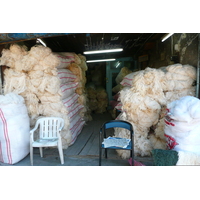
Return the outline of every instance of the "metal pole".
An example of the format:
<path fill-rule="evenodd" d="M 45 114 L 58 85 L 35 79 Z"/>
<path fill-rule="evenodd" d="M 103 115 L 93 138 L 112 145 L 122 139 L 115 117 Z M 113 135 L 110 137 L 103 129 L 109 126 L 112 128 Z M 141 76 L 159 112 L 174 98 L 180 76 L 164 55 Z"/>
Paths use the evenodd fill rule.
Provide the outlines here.
<path fill-rule="evenodd" d="M 198 34 L 198 57 L 197 72 L 197 78 L 196 93 L 196 97 L 199 98 L 199 83 L 200 85 L 199 80 L 200 76 L 199 78 L 200 72 L 200 34 Z"/>

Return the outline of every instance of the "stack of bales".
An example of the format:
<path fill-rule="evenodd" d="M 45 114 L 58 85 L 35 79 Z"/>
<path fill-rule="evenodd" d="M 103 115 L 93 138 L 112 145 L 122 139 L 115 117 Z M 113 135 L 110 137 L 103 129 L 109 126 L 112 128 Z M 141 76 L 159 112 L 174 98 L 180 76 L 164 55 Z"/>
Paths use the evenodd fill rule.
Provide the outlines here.
<path fill-rule="evenodd" d="M 58 57 L 60 61 L 60 65 L 56 67 L 60 69 L 58 69 L 58 76 L 60 80 L 61 84 L 60 87 L 64 94 L 62 100 L 63 104 L 67 107 L 68 112 L 69 124 L 69 135 L 71 135 L 71 142 L 68 144 L 71 145 L 75 142 L 77 137 L 80 133 L 85 123 L 85 121 L 81 112 L 83 112 L 84 108 L 85 105 L 81 103 L 80 102 L 79 98 L 82 98 L 79 96 L 83 94 L 82 90 L 80 90 L 80 83 L 83 82 L 84 78 L 83 76 L 84 74 L 80 67 L 81 63 L 81 60 L 79 56 L 74 53 L 64 52 L 60 52 L 62 53 L 54 53 L 54 55 Z M 65 80 L 67 79 L 68 81 Z"/>
<path fill-rule="evenodd" d="M 108 105 L 108 98 L 106 90 L 102 87 L 97 87 L 97 88 L 96 92 L 97 90 L 96 97 L 98 106 L 96 110 L 94 111 L 97 113 L 102 113 L 106 112 L 106 109 Z"/>
<path fill-rule="evenodd" d="M 117 118 L 126 120 L 132 123 L 134 130 L 135 135 L 134 138 L 134 152 L 136 156 L 150 156 L 152 150 L 157 148 L 162 149 L 166 149 L 166 142 L 164 134 L 164 116 L 166 109 L 166 105 L 174 100 L 186 95 L 195 96 L 195 88 L 193 85 L 196 79 L 196 70 L 193 66 L 187 65 L 175 64 L 165 67 L 159 69 L 147 68 L 143 70 L 132 73 L 126 76 L 121 83 L 124 87 L 120 92 L 120 100 L 122 104 L 122 114 Z M 115 136 L 121 136 L 128 137 L 128 133 L 125 131 L 120 132 L 120 129 L 116 129 Z M 129 152 L 119 150 L 118 153 L 123 158 L 129 158 Z"/>
<path fill-rule="evenodd" d="M 106 90 L 102 87 L 101 86 L 97 87 L 91 82 L 86 87 L 88 98 L 89 99 L 88 103 L 90 110 L 96 113 L 102 113 L 106 112 L 106 111 L 108 104 L 108 98 Z"/>
<path fill-rule="evenodd" d="M 70 70 L 75 76 L 76 74 L 76 79 L 73 81 L 78 83 L 77 87 L 75 90 L 75 92 L 79 95 L 78 102 L 79 104 L 83 105 L 83 107 L 80 112 L 79 114 L 82 116 L 85 121 L 89 121 L 92 120 L 90 113 L 90 111 L 87 105 L 88 99 L 85 91 L 86 77 L 86 72 L 88 69 L 85 56 L 78 54 L 67 52 L 61 52 L 57 53 L 54 53 L 54 56 L 55 55 L 59 58 L 60 62 L 59 66 L 57 66 L 57 68 L 62 69 L 62 68 Z"/>
<path fill-rule="evenodd" d="M 32 127 L 39 116 L 49 116 L 62 117 L 65 121 L 65 125 L 63 131 L 61 132 L 63 148 L 66 148 L 74 142 L 82 127 L 85 122 L 81 117 L 77 118 L 76 113 L 85 106 L 77 104 L 79 95 L 74 91 L 78 88 L 79 83 L 76 74 L 72 73 L 73 66 L 70 71 L 67 67 L 71 64 L 77 62 L 81 63 L 79 57 L 75 54 L 71 54 L 67 56 L 59 54 L 53 53 L 50 48 L 42 46 L 34 46 L 28 51 L 24 48 L 17 45 L 13 45 L 8 49 L 4 49 L 2 52 L 1 64 L 10 67 L 4 71 L 5 76 L 4 95 L 10 92 L 14 92 L 24 97 Z M 68 104 L 69 101 L 72 104 Z"/>
<path fill-rule="evenodd" d="M 96 96 L 97 94 L 96 89 L 96 85 L 95 87 L 94 83 L 91 82 L 86 85 L 86 89 L 88 97 L 88 105 L 91 111 L 91 112 L 95 111 L 98 107 Z"/>
<path fill-rule="evenodd" d="M 81 111 L 80 115 L 82 115 L 82 116 L 86 122 L 89 121 L 93 120 L 92 119 L 91 115 L 91 111 L 88 105 L 88 100 L 89 102 L 85 87 L 87 81 L 86 78 L 86 72 L 88 69 L 86 62 L 86 57 L 80 54 L 78 54 L 79 57 L 81 61 L 80 66 L 82 74 L 81 79 L 79 85 L 80 87 L 77 88 L 76 91 L 80 96 L 78 101 L 79 101 L 80 104 L 84 105 L 84 109 Z"/>

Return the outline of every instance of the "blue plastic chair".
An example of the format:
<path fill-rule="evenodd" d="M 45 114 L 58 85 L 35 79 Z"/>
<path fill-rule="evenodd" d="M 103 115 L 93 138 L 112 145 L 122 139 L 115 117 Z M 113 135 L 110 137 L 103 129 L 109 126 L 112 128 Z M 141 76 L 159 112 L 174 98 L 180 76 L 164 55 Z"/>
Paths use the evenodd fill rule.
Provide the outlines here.
<path fill-rule="evenodd" d="M 133 133 L 134 135 L 133 128 L 132 124 L 126 121 L 120 120 L 110 120 L 112 121 L 105 122 L 100 129 L 99 140 L 99 166 L 101 166 L 102 149 L 105 149 L 105 158 L 107 158 L 107 149 L 115 149 L 126 150 L 130 150 L 130 156 L 132 159 L 132 166 L 134 166 L 134 150 L 133 146 L 134 142 L 133 139 L 134 141 Z M 107 130 L 113 128 L 122 128 L 126 129 L 130 131 L 130 140 L 129 145 L 125 148 L 115 146 L 105 147 L 103 143 L 103 140 L 107 138 Z M 114 137 L 120 139 L 122 138 L 116 137 Z"/>

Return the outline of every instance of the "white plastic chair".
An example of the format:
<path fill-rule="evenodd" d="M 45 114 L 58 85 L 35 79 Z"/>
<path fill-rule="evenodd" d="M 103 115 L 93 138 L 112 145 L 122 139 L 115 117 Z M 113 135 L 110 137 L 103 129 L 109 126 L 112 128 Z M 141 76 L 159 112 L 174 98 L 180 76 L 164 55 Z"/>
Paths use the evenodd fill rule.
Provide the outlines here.
<path fill-rule="evenodd" d="M 39 147 L 40 152 L 40 156 L 43 157 L 43 152 L 42 148 L 45 147 L 52 147 L 57 146 L 58 149 L 61 162 L 61 164 L 64 164 L 64 159 L 62 145 L 61 137 L 60 132 L 63 129 L 64 125 L 64 121 L 62 118 L 54 117 L 43 117 L 39 119 L 38 119 L 35 126 L 30 132 L 30 161 L 32 166 L 33 164 L 33 147 Z M 39 126 L 39 138 L 36 140 L 34 140 L 34 133 L 37 129 Z"/>

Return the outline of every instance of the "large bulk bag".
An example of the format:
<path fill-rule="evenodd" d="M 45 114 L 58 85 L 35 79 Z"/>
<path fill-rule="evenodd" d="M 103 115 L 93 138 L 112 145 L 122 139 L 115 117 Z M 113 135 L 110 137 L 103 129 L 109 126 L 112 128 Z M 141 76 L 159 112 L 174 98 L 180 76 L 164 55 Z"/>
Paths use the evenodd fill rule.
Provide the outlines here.
<path fill-rule="evenodd" d="M 4 163 L 13 164 L 17 163 L 29 154 L 29 141 L 30 123 L 28 114 L 26 106 L 25 106 L 23 97 L 18 95 L 14 93 L 9 93 L 4 96 L 5 95 L 0 95 L 0 161 Z"/>
<path fill-rule="evenodd" d="M 198 98 L 190 96 L 186 96 L 170 103 L 167 107 L 168 111 L 165 118 L 165 130 L 164 128 L 166 138 L 167 140 L 168 148 L 171 149 L 178 151 L 186 151 L 195 153 L 200 154 L 200 101 Z"/>

